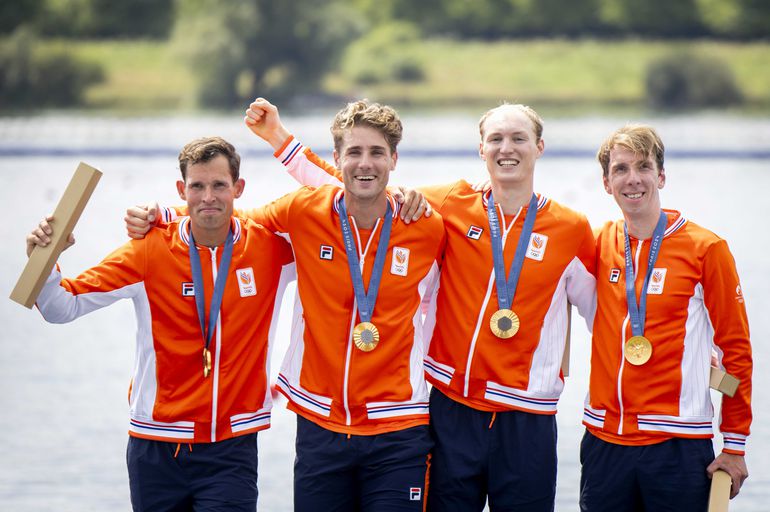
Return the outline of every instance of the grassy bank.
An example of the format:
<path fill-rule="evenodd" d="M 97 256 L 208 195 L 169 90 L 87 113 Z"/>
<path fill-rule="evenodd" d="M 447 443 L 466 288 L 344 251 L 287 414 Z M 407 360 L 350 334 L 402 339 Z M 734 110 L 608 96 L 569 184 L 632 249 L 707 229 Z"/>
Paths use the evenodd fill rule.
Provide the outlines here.
<path fill-rule="evenodd" d="M 462 44 L 448 40 L 432 40 L 406 50 L 419 57 L 425 67 L 426 81 L 412 84 L 383 83 L 358 88 L 359 94 L 398 104 L 432 105 L 441 106 L 466 103 L 488 105 L 503 99 L 527 102 L 541 106 L 564 106 L 573 105 L 590 107 L 643 106 L 645 102 L 644 81 L 647 67 L 652 60 L 678 50 L 686 50 L 703 56 L 719 58 L 730 67 L 747 99 L 747 108 L 770 109 L 770 43 L 741 44 L 705 41 L 675 43 L 632 41 L 612 42 L 591 40 L 575 41 L 553 40 L 517 41 L 487 43 L 475 42 Z M 357 89 L 342 77 L 329 76 L 325 84 L 331 92 L 341 93 Z"/>
<path fill-rule="evenodd" d="M 337 96 L 354 97 L 364 96 L 397 105 L 430 108 L 481 108 L 505 99 L 530 103 L 539 107 L 586 109 L 644 108 L 644 72 L 651 61 L 672 51 L 685 49 L 704 56 L 719 58 L 730 67 L 747 99 L 746 111 L 770 112 L 770 42 L 743 44 L 707 41 L 683 42 L 609 41 L 583 40 L 578 41 L 550 40 L 463 43 L 450 40 L 429 40 L 402 50 L 416 57 L 424 64 L 425 80 L 412 83 L 386 82 L 361 86 L 339 73 L 330 73 L 323 81 L 322 92 Z M 84 59 L 103 64 L 107 81 L 88 90 L 86 95 L 87 107 L 123 110 L 173 110 L 194 108 L 194 76 L 163 42 L 117 42 L 66 42 L 68 50 Z"/>
<path fill-rule="evenodd" d="M 85 92 L 86 107 L 129 112 L 133 111 L 148 112 L 155 111 L 188 110 L 195 107 L 195 77 L 188 67 L 176 56 L 168 43 L 155 41 L 52 41 L 44 44 L 54 48 L 62 48 L 83 60 L 99 64 L 105 72 L 105 81 L 93 86 Z"/>

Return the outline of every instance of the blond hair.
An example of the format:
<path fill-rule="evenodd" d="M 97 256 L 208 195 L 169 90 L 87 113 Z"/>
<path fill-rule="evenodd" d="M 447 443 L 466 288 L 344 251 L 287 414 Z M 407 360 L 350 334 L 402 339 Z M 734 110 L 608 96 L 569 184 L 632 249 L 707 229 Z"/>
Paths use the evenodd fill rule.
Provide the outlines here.
<path fill-rule="evenodd" d="M 394 154 L 402 136 L 403 128 L 399 116 L 392 107 L 369 102 L 365 99 L 349 103 L 335 115 L 331 128 L 335 150 L 340 151 L 345 133 L 356 126 L 364 126 L 373 128 L 383 135 L 390 149 Z"/>
<path fill-rule="evenodd" d="M 657 133 L 651 126 L 639 124 L 628 124 L 613 132 L 603 143 L 597 153 L 597 158 L 603 169 L 603 176 L 607 177 L 609 173 L 610 152 L 616 146 L 621 146 L 626 148 L 635 154 L 645 156 L 653 156 L 657 162 L 659 171 L 664 167 L 664 145 L 661 139 Z"/>
<path fill-rule="evenodd" d="M 479 123 L 479 129 L 482 140 L 484 136 L 484 125 L 488 117 L 497 112 L 503 110 L 517 110 L 525 114 L 529 118 L 532 123 L 534 132 L 536 136 L 536 142 L 539 142 L 542 136 L 543 130 L 543 120 L 536 111 L 527 105 L 503 103 L 503 104 L 489 110 L 481 116 Z"/>

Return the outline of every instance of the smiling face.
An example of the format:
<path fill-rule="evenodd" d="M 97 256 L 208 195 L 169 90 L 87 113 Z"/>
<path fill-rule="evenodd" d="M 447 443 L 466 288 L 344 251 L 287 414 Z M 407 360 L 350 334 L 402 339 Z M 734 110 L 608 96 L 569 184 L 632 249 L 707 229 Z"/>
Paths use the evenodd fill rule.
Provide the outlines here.
<path fill-rule="evenodd" d="M 390 172 L 395 168 L 397 160 L 397 153 L 391 150 L 384 135 L 378 130 L 368 126 L 355 126 L 343 132 L 339 148 L 334 150 L 334 157 L 337 168 L 342 172 L 346 198 L 360 204 L 373 204 L 385 197 L 385 189 L 388 183 Z"/>
<path fill-rule="evenodd" d="M 493 110 L 482 120 L 481 129 L 482 138 L 479 148 L 479 156 L 485 161 L 492 183 L 500 185 L 521 185 L 532 184 L 536 160 L 542 155 L 544 148 L 544 143 L 537 133 L 535 123 L 518 105 L 504 105 Z"/>
<path fill-rule="evenodd" d="M 192 164 L 187 166 L 185 181 L 177 181 L 177 187 L 180 197 L 187 202 L 191 224 L 196 241 L 202 245 L 215 246 L 223 242 L 227 235 L 233 210 L 234 199 L 238 198 L 242 194 L 244 186 L 244 179 L 233 180 L 228 160 L 224 155 L 220 154 L 209 160 Z"/>
<path fill-rule="evenodd" d="M 660 167 L 656 158 L 652 154 L 642 155 L 625 146 L 617 144 L 610 149 L 606 175 L 603 179 L 605 190 L 612 195 L 625 216 L 630 219 L 657 219 L 660 211 L 660 203 L 659 190 L 665 186 L 665 170 Z"/>

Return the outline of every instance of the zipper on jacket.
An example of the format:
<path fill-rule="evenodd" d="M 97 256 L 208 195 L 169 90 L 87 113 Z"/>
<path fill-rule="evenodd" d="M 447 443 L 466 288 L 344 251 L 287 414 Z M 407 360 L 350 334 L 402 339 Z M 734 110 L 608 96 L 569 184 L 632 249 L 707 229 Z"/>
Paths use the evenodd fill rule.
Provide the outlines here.
<path fill-rule="evenodd" d="M 212 374 L 213 383 L 212 390 L 212 410 L 211 433 L 211 442 L 217 442 L 216 436 L 218 407 L 218 386 L 219 368 L 221 348 L 221 313 L 217 318 L 214 357 L 214 362 Z M 217 247 L 209 248 L 211 256 L 212 282 L 215 283 L 217 278 Z"/>
<path fill-rule="evenodd" d="M 493 287 L 495 283 L 494 265 L 493 265 L 489 280 L 487 291 L 478 314 L 476 325 L 471 341 L 469 349 L 465 372 L 465 378 L 463 396 L 468 398 L 469 392 L 469 382 L 472 362 L 475 351 L 475 347 L 481 330 L 485 324 L 484 314 L 492 294 Z M 504 213 L 501 206 L 498 203 L 496 206 L 500 216 L 501 222 L 500 223 L 503 227 L 503 232 L 501 238 L 501 244 L 504 252 L 507 236 L 509 232 L 515 224 L 524 207 L 520 207 L 510 224 L 506 226 Z"/>
<path fill-rule="evenodd" d="M 622 380 L 623 372 L 625 365 L 625 352 L 626 332 L 628 324 L 630 320 L 630 315 L 628 312 L 622 325 L 621 336 L 621 347 L 620 345 L 621 362 L 618 377 L 617 387 L 620 418 L 617 435 L 623 435 L 624 415 L 624 409 Z M 639 260 L 643 244 L 643 240 L 639 240 L 637 246 L 637 251 L 634 257 L 634 273 L 635 277 L 634 288 L 634 300 L 636 300 L 635 284 L 639 273 Z"/>
<path fill-rule="evenodd" d="M 354 295 L 354 299 L 349 329 L 346 353 L 343 387 L 343 404 L 346 416 L 346 425 L 350 426 L 352 422 L 349 404 L 349 381 L 350 365 L 353 343 L 353 330 L 356 324 L 357 301 Z M 378 218 L 371 232 L 365 248 L 361 250 L 362 245 L 358 228 L 354 217 L 351 216 L 354 231 L 356 235 L 359 264 L 359 269 L 363 277 L 365 262 L 365 257 L 369 249 L 374 236 L 380 223 L 380 219 Z M 365 284 L 364 288 L 368 291 Z"/>

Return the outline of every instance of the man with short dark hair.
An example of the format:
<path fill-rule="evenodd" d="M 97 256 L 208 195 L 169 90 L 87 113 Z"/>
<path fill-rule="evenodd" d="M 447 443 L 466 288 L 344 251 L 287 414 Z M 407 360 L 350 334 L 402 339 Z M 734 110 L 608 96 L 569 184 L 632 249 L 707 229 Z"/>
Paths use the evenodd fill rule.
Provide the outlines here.
<path fill-rule="evenodd" d="M 233 216 L 233 201 L 243 193 L 244 180 L 239 177 L 240 158 L 231 144 L 218 137 L 194 140 L 183 148 L 178 158 L 183 179 L 177 182 L 178 193 L 187 203 L 189 214 L 149 233 L 144 240 L 132 240 L 108 255 L 103 261 L 74 279 L 63 279 L 58 269 L 53 270 L 36 303 L 47 322 L 64 323 L 124 298 L 132 300 L 137 315 L 136 360 L 129 394 L 130 418 L 127 458 L 132 506 L 135 511 L 186 510 L 255 510 L 257 501 L 257 432 L 269 427 L 272 402 L 267 376 L 269 338 L 286 275 L 293 275 L 292 251 L 286 242 L 250 220 Z M 50 242 L 50 216 L 27 236 L 27 253 Z"/>

